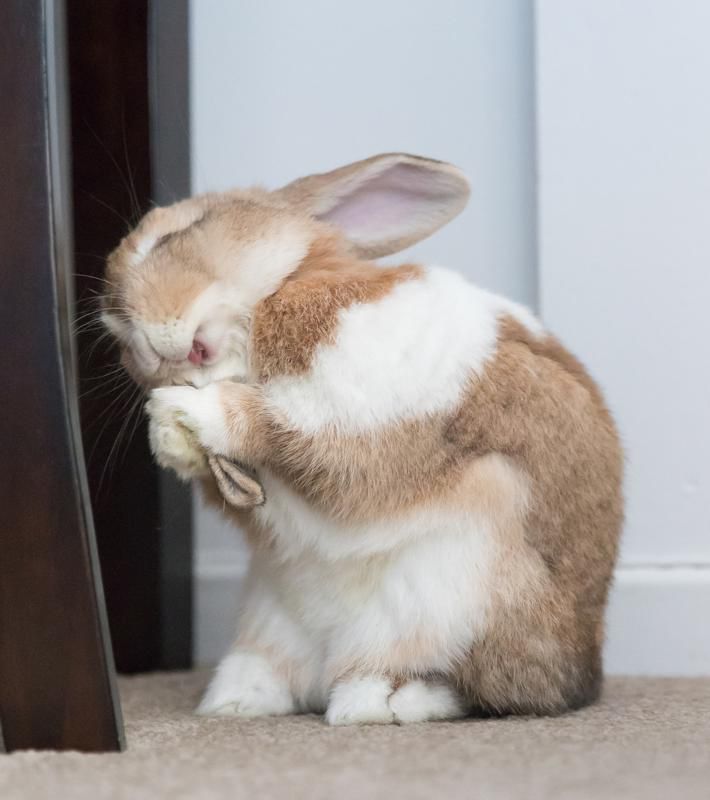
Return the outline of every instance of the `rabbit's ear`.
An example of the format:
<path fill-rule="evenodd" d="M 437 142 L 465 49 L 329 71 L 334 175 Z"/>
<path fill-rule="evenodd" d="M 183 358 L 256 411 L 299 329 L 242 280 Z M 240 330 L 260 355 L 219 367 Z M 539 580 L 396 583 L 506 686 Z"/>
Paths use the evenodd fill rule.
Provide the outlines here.
<path fill-rule="evenodd" d="M 340 228 L 362 257 L 373 258 L 397 252 L 430 235 L 456 216 L 465 207 L 470 191 L 469 184 L 460 170 L 450 164 L 406 154 L 383 154 L 324 173 L 301 178 L 279 190 L 277 194 L 299 209 Z"/>

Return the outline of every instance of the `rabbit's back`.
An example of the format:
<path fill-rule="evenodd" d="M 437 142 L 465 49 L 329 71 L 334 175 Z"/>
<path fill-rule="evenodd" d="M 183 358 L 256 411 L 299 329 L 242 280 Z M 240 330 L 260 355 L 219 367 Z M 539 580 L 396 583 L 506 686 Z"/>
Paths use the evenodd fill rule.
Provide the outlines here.
<path fill-rule="evenodd" d="M 598 388 L 581 364 L 551 336 L 535 337 L 515 319 L 502 319 L 496 355 L 490 361 L 471 401 L 463 407 L 449 434 L 474 457 L 493 452 L 501 453 L 527 477 L 529 489 L 522 547 L 540 567 L 541 581 L 532 594 L 517 593 L 519 558 L 507 564 L 509 593 L 500 592 L 486 637 L 476 643 L 456 674 L 471 703 L 487 711 L 553 713 L 594 701 L 601 685 L 605 605 L 616 559 L 623 520 L 623 455 L 616 429 Z"/>

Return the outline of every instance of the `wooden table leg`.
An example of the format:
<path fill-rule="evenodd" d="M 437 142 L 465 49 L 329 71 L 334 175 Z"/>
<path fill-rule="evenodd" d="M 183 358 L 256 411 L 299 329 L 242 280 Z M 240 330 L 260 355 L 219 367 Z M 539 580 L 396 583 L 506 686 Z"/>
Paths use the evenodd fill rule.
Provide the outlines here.
<path fill-rule="evenodd" d="M 69 195 L 66 179 L 67 166 L 63 10 L 60 0 L 4 0 L 0 5 L 0 165 L 0 364 L 0 509 L 0 719 L 5 749 L 50 748 L 100 751 L 122 747 L 122 729 L 79 432 L 69 320 L 69 288 L 71 272 Z"/>

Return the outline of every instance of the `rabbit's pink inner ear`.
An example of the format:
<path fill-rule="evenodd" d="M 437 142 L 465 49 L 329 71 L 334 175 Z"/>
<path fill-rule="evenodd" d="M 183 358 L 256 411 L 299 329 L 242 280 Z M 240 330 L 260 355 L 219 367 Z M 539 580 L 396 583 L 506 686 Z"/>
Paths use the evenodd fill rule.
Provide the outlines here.
<path fill-rule="evenodd" d="M 421 213 L 421 207 L 426 201 L 425 197 L 418 196 L 414 191 L 389 185 L 386 176 L 379 176 L 365 186 L 360 187 L 344 199 L 329 212 L 320 217 L 336 225 L 350 235 L 359 238 L 376 238 L 386 232 L 407 225 L 413 217 Z"/>
<path fill-rule="evenodd" d="M 461 175 L 411 163 L 396 163 L 364 179 L 352 181 L 352 190 L 345 190 L 327 211 L 317 215 L 322 219 L 340 228 L 348 238 L 364 255 L 375 257 L 395 252 L 431 234 L 458 213 L 464 206 L 468 197 L 468 185 Z"/>

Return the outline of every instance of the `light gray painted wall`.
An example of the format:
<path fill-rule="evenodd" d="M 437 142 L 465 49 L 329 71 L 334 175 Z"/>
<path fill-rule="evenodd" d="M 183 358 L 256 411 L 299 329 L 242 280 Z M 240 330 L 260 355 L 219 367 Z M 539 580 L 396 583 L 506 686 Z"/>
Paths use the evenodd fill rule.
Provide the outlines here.
<path fill-rule="evenodd" d="M 538 55 L 541 309 L 547 323 L 585 360 L 603 384 L 621 426 L 628 453 L 628 515 L 623 552 L 626 563 L 710 563 L 710 351 L 708 314 L 710 299 L 710 3 L 700 0 L 670 3 L 665 0 L 583 0 L 573 3 L 543 0 L 538 5 Z"/>
<path fill-rule="evenodd" d="M 606 660 L 612 672 L 710 675 L 710 465 L 710 359 L 708 309 L 710 297 L 710 65 L 710 4 L 702 0 L 672 3 L 667 0 L 537 0 L 537 106 L 539 154 L 539 271 L 541 308 L 545 321 L 586 361 L 601 382 L 620 425 L 628 456 L 628 512 L 622 557 L 610 608 Z"/>
<path fill-rule="evenodd" d="M 300 175 L 323 170 L 379 152 L 403 150 L 449 160 L 462 167 L 473 181 L 473 195 L 467 211 L 446 229 L 411 251 L 414 257 L 455 267 L 486 286 L 528 303 L 535 303 L 535 227 L 532 11 L 530 0 L 361 0 L 349 3 L 326 0 L 191 0 L 192 187 L 195 192 L 258 183 L 276 187 Z M 197 572 L 210 580 L 197 582 L 197 653 L 202 659 L 216 657 L 229 633 L 234 576 L 243 566 L 243 554 L 219 517 L 197 506 Z"/>

